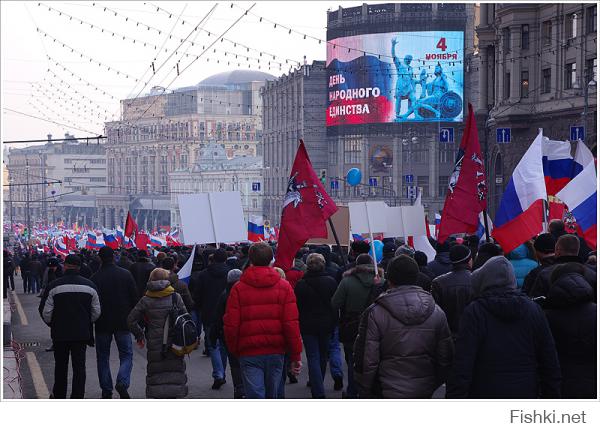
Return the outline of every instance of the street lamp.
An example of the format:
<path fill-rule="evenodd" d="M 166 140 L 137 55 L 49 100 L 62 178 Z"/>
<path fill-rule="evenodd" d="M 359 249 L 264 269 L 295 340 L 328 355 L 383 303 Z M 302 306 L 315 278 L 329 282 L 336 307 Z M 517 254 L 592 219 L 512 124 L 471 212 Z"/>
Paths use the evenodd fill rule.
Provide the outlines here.
<path fill-rule="evenodd" d="M 410 139 L 410 141 L 406 138 L 402 140 L 402 145 L 407 148 L 408 152 L 409 172 L 409 174 L 413 176 L 413 180 L 411 183 L 411 187 L 414 183 L 414 178 L 412 162 L 412 148 L 413 144 L 417 144 L 418 142 L 418 137 L 414 136 Z M 414 203 L 414 199 L 412 195 L 410 197 L 410 202 L 412 206 Z M 407 188 L 407 192 L 408 194 L 408 190 Z"/>
<path fill-rule="evenodd" d="M 587 129 L 587 122 L 588 100 L 588 95 L 590 90 L 595 91 L 596 87 L 596 82 L 593 77 L 587 84 L 584 89 L 584 110 L 582 114 L 582 118 L 584 129 L 584 130 Z"/>

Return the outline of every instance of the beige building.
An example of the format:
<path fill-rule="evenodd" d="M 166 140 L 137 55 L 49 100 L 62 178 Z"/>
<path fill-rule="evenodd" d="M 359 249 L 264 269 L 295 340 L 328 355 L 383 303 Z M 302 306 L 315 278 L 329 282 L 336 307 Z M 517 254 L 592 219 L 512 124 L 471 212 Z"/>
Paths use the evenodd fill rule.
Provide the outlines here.
<path fill-rule="evenodd" d="M 585 126 L 585 143 L 595 152 L 597 137 L 597 3 L 540 3 L 534 4 L 512 3 L 501 4 L 481 3 L 480 24 L 476 30 L 479 42 L 479 55 L 481 62 L 479 70 L 480 116 L 487 146 L 487 160 L 490 183 L 489 201 L 491 214 L 494 215 L 511 172 L 537 134 L 539 128 L 543 128 L 544 135 L 556 140 L 570 139 L 570 126 Z M 496 128 L 511 128 L 511 142 L 497 143 Z M 487 130 L 483 126 L 487 120 Z"/>
<path fill-rule="evenodd" d="M 242 156 L 253 157 L 257 155 L 262 133 L 260 94 L 259 90 L 266 80 L 274 77 L 263 72 L 238 70 L 215 75 L 204 80 L 196 86 L 178 89 L 172 92 L 166 92 L 160 88 L 153 88 L 149 95 L 139 98 L 121 101 L 121 121 L 106 123 L 108 175 L 108 193 L 98 198 L 100 224 L 109 227 L 124 224 L 127 211 L 131 211 L 141 228 L 150 228 L 161 225 L 171 225 L 171 207 L 173 193 L 169 181 L 169 173 L 188 170 L 195 166 L 200 154 L 212 138 L 223 145 L 227 157 Z"/>

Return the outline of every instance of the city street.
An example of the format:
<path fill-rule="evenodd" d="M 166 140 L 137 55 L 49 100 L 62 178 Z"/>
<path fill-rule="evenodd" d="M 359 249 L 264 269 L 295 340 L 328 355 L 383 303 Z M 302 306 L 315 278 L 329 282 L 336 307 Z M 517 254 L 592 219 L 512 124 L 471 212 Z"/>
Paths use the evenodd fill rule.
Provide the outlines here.
<path fill-rule="evenodd" d="M 21 277 L 15 277 L 16 290 L 10 293 L 10 300 L 14 304 L 12 318 L 13 339 L 24 348 L 21 368 L 23 397 L 29 399 L 48 398 L 53 382 L 53 372 L 54 362 L 53 353 L 44 351 L 51 345 L 50 330 L 40 318 L 37 310 L 40 299 L 36 295 L 23 294 Z M 193 352 L 186 361 L 189 393 L 187 398 L 198 399 L 226 399 L 233 398 L 233 388 L 228 368 L 227 373 L 227 383 L 219 390 L 211 390 L 212 381 L 210 357 L 203 356 L 200 349 Z M 133 368 L 129 392 L 132 398 L 145 398 L 146 352 L 134 345 Z M 89 347 L 87 354 L 86 398 L 101 398 L 101 391 L 97 381 L 95 350 Z M 308 374 L 305 357 L 303 356 L 303 368 L 297 384 L 286 384 L 286 398 L 311 398 L 310 390 L 306 385 Z M 328 398 L 341 398 L 341 391 L 334 391 L 332 377 L 328 375 L 325 380 L 325 387 Z M 111 370 L 114 380 L 118 369 L 118 352 L 114 342 L 111 351 Z M 118 398 L 118 394 L 114 392 L 113 397 Z"/>

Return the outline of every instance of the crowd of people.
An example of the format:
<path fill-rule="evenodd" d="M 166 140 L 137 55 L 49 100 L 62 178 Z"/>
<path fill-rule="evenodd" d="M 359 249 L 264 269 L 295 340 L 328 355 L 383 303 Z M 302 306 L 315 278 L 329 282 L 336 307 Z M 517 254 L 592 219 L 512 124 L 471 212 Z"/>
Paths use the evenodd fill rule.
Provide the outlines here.
<path fill-rule="evenodd" d="M 577 235 L 567 234 L 561 221 L 553 221 L 546 232 L 509 252 L 492 242 L 482 242 L 477 236 L 455 236 L 440 244 L 434 242 L 437 256 L 431 261 L 399 239 L 384 239 L 383 257 L 378 264 L 370 254 L 369 242 L 354 241 L 347 252 L 325 245 L 306 245 L 298 251 L 292 267 L 286 270 L 273 267 L 276 244 L 265 242 L 222 247 L 208 245 L 196 248 L 190 279 L 178 273 L 194 250 L 188 247 L 165 247 L 153 255 L 143 250 L 102 247 L 99 251 L 84 250 L 62 257 L 23 251 L 4 251 L 4 290 L 15 289 L 14 276 L 19 273 L 23 280 L 23 293 L 40 295 L 39 315 L 50 328 L 55 362 L 53 398 L 66 398 L 69 357 L 73 372 L 71 398 L 85 397 L 85 353 L 88 346 L 95 346 L 98 378 L 103 398 L 129 398 L 134 341 L 147 352 L 146 391 L 147 398 L 174 398 L 195 397 L 188 392 L 186 368 L 195 368 L 194 361 L 165 348 L 174 341 L 172 313 L 189 314 L 198 331 L 197 350 L 211 359 L 213 390 L 219 390 L 231 375 L 234 398 L 284 398 L 286 383 L 297 383 L 304 350 L 308 372 L 308 385 L 312 398 L 326 398 L 324 380 L 328 365 L 335 389 L 344 398 L 431 398 L 436 392 L 449 398 L 596 398 L 596 353 L 597 329 L 596 256 Z M 115 339 L 120 365 L 115 382 L 110 374 L 110 346 Z M 344 375 L 342 352 L 348 371 Z"/>

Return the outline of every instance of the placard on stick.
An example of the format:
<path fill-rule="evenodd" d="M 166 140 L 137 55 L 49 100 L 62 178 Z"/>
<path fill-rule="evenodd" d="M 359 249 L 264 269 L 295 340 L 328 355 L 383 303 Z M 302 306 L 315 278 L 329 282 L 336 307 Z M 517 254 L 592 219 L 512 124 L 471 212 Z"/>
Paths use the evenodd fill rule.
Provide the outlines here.
<path fill-rule="evenodd" d="M 331 219 L 339 239 L 341 246 L 348 246 L 350 239 L 350 221 L 349 208 L 346 206 L 338 206 L 338 211 L 331 216 Z M 336 242 L 329 224 L 328 221 L 326 224 L 328 233 L 327 238 L 313 238 L 308 240 L 306 244 L 320 244 L 335 245 Z"/>
<path fill-rule="evenodd" d="M 182 225 L 183 237 L 185 244 L 228 243 L 247 241 L 247 228 L 244 220 L 241 202 L 241 196 L 239 190 L 230 192 L 216 192 L 178 195 L 178 199 Z"/>

